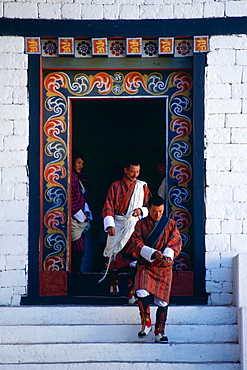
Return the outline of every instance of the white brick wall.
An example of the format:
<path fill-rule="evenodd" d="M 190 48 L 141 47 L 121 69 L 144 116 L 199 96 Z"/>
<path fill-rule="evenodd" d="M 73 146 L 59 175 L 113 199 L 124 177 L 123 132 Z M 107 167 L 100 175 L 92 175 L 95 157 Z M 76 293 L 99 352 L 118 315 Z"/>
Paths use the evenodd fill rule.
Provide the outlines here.
<path fill-rule="evenodd" d="M 26 169 L 27 161 L 28 131 L 28 111 L 27 88 L 27 55 L 24 54 L 24 40 L 20 37 L 1 37 L 0 40 L 0 113 L 0 286 L 1 290 L 0 299 L 0 305 L 19 305 L 21 294 L 25 294 L 27 285 L 27 273 L 28 231 L 27 225 L 28 219 L 28 208 L 27 187 L 28 181 Z"/>
<path fill-rule="evenodd" d="M 244 0 L 233 1 L 225 0 L 218 0 L 217 2 L 210 0 L 136 0 L 73 0 L 28 0 L 24 2 L 15 2 L 12 0 L 5 0 L 0 3 L 0 17 L 14 18 L 43 19 L 152 19 L 169 19 L 226 17 L 241 17 L 247 14 L 247 2 Z"/>
<path fill-rule="evenodd" d="M 206 288 L 209 295 L 209 304 L 232 304 L 232 282 L 233 278 L 232 259 L 238 253 L 245 252 L 247 241 L 247 194 L 246 190 L 247 154 L 247 51 L 247 35 L 211 36 L 205 79 L 205 117 L 206 199 Z M 20 37 L 0 37 L 0 252 L 0 305 L 18 305 L 22 294 L 26 293 L 27 284 L 26 280 L 28 239 L 27 241 L 28 203 L 27 189 L 28 181 L 26 169 L 27 161 L 28 127 L 27 56 L 24 53 L 24 39 Z M 247 2 L 243 0 L 236 1 L 170 0 L 67 0 L 12 2 L 7 0 L 0 2 L 0 17 L 36 19 L 153 19 L 202 18 L 231 16 L 240 17 L 247 14 Z"/>
<path fill-rule="evenodd" d="M 206 165 L 206 179 L 207 183 L 206 192 L 206 266 L 207 270 L 206 279 L 207 292 L 210 293 L 209 304 L 232 304 L 232 278 L 233 271 L 232 258 L 239 253 L 246 251 L 247 239 L 246 221 L 247 215 L 247 193 L 246 189 L 247 167 L 246 159 L 247 151 L 247 138 L 246 134 L 247 118 L 246 110 L 244 111 L 246 92 L 244 77 L 247 61 L 246 55 L 247 39 L 246 35 L 225 36 L 210 37 L 210 51 L 207 58 L 208 64 L 206 71 L 205 121 Z M 227 5 L 228 12 L 238 9 L 230 0 Z"/>

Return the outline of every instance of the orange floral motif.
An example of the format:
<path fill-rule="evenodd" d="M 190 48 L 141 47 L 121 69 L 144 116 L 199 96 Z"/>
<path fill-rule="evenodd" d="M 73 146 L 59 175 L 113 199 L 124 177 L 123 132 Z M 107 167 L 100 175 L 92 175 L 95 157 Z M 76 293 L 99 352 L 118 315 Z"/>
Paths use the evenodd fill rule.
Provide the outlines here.
<path fill-rule="evenodd" d="M 66 130 L 66 126 L 65 122 L 60 119 L 51 119 L 46 122 L 44 126 L 44 131 L 45 133 L 48 137 L 62 141 L 64 141 L 58 136 L 60 133 L 64 133 Z"/>
<path fill-rule="evenodd" d="M 65 86 L 66 84 L 66 79 L 64 74 L 62 73 L 52 73 L 47 76 L 46 77 L 44 81 L 44 85 L 48 92 L 50 92 L 56 95 L 59 95 L 63 97 L 63 94 L 57 91 L 60 89 L 60 88 Z"/>
<path fill-rule="evenodd" d="M 44 270 L 47 271 L 58 271 L 64 269 L 65 265 L 65 263 L 64 258 L 60 257 L 61 256 L 53 255 L 55 256 L 50 256 L 44 263 Z"/>
<path fill-rule="evenodd" d="M 177 179 L 179 184 L 183 184 L 188 182 L 189 180 L 190 182 L 191 176 L 192 176 L 191 171 L 187 166 L 178 164 L 179 165 L 172 166 L 170 170 L 170 176 Z"/>
<path fill-rule="evenodd" d="M 66 174 L 66 171 L 64 167 L 58 164 L 54 164 L 50 166 L 48 166 L 46 167 L 44 173 L 45 178 L 49 184 L 55 184 L 61 187 L 64 187 L 55 180 L 58 180 L 61 178 L 64 178 Z"/>
<path fill-rule="evenodd" d="M 182 118 L 177 118 L 172 121 L 170 125 L 171 130 L 174 132 L 175 132 L 175 130 L 178 135 L 174 138 L 173 138 L 172 142 L 179 139 L 179 138 L 183 138 L 191 133 L 192 129 L 192 125 L 190 121 L 184 117 Z"/>
<path fill-rule="evenodd" d="M 66 219 L 64 212 L 58 210 L 54 210 L 52 211 L 47 213 L 44 218 L 44 222 L 47 227 L 48 228 L 60 232 L 60 230 L 56 227 L 59 226 L 60 224 L 64 224 Z"/>
<path fill-rule="evenodd" d="M 100 94 L 108 94 L 112 89 L 113 85 L 112 80 L 109 74 L 105 73 L 97 73 L 93 78 L 90 91 L 88 92 L 91 92 L 95 86 L 97 87 Z"/>
<path fill-rule="evenodd" d="M 136 94 L 138 91 L 138 89 L 141 85 L 147 91 L 146 85 L 145 83 L 144 76 L 137 72 L 132 72 L 130 73 L 129 73 L 125 76 L 124 85 L 126 91 L 130 94 Z"/>
<path fill-rule="evenodd" d="M 170 78 L 171 86 L 176 86 L 178 90 L 177 92 L 173 94 L 172 98 L 177 95 L 185 92 L 190 90 L 192 86 L 192 77 L 186 73 L 185 72 L 181 73 L 180 72 L 176 72 L 172 74 L 171 74 Z"/>
<path fill-rule="evenodd" d="M 187 211 L 181 210 L 175 210 L 177 211 L 173 211 L 170 215 L 170 219 L 171 218 L 176 221 L 176 224 L 179 230 L 182 230 L 188 228 L 191 224 L 191 216 Z"/>

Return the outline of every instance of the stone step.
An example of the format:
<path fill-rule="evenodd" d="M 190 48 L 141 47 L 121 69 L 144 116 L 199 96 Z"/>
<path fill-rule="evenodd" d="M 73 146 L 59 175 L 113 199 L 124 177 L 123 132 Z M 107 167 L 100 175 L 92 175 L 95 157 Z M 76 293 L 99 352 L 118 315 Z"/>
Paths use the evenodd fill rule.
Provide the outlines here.
<path fill-rule="evenodd" d="M 241 370 L 241 365 L 238 363 L 232 363 L 228 364 L 224 363 L 199 363 L 184 363 L 180 364 L 176 363 L 170 363 L 135 362 L 99 362 L 89 362 L 91 363 L 55 364 L 13 364 L 15 365 L 10 364 L 0 365 L 0 370 L 117 370 L 160 370 Z"/>
<path fill-rule="evenodd" d="M 114 324 L 108 325 L 91 324 L 89 325 L 54 325 L 4 326 L 0 327 L 0 344 L 37 343 L 125 343 L 130 343 L 139 342 L 137 334 L 140 329 L 140 324 L 132 325 L 123 324 L 119 325 Z M 186 325 L 172 325 L 168 324 L 166 328 L 166 334 L 169 339 L 169 343 L 219 343 L 223 342 L 227 343 L 237 343 L 238 339 L 238 332 L 237 325 Z M 154 333 L 153 330 L 144 342 L 154 343 Z"/>
<path fill-rule="evenodd" d="M 61 364 L 10 364 L 0 365 L 0 370 L 117 370 L 160 370 L 241 370 L 241 365 L 238 363 L 232 363 L 228 364 L 224 363 L 194 363 L 184 363 L 180 364 L 176 363 L 163 363 L 125 362 L 120 363 L 118 362 L 114 362 L 110 363 L 108 362 L 100 363 L 93 362 L 89 363 L 76 363 L 70 364 L 67 363 Z"/>
<path fill-rule="evenodd" d="M 5 325 L 62 325 L 103 324 L 107 325 L 114 324 L 139 324 L 140 320 L 139 311 L 137 305 L 131 306 L 89 306 L 70 305 L 66 306 L 30 306 L 8 307 L 0 307 L 0 326 Z M 168 324 L 173 325 L 231 325 L 237 323 L 237 312 L 236 307 L 232 306 L 174 306 L 170 305 L 168 312 Z M 156 306 L 151 306 L 151 316 L 154 323 L 155 320 Z"/>
<path fill-rule="evenodd" d="M 65 344 L 60 343 L 56 344 L 20 344 L 14 345 L 10 344 L 0 345 L 0 364 L 50 363 L 78 363 L 99 362 L 133 362 L 188 363 L 193 363 L 238 362 L 238 344 L 230 343 L 208 343 L 200 344 L 186 343 L 180 344 L 172 343 L 168 344 L 150 343 L 68 343 Z"/>
<path fill-rule="evenodd" d="M 100 362 L 102 363 L 94 362 L 88 363 L 78 363 L 40 364 L 8 364 L 0 365 L 0 370 L 117 370 L 161 370 L 241 370 L 241 365 L 238 363 L 184 363 L 181 364 L 177 363 L 169 363 L 143 362 L 110 362 Z"/>

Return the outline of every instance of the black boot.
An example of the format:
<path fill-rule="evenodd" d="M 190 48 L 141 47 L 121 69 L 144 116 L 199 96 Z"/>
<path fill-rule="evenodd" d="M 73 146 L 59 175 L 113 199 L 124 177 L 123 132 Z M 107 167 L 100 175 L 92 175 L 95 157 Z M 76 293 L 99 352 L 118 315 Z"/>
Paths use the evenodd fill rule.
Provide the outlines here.
<path fill-rule="evenodd" d="M 160 307 L 160 305 L 157 309 L 156 314 L 156 318 L 155 329 L 154 334 L 155 332 L 155 342 L 163 343 L 167 343 L 168 342 L 168 338 L 169 337 L 165 336 L 165 322 L 166 324 L 168 306 L 164 307 Z"/>
<path fill-rule="evenodd" d="M 144 338 L 145 337 L 151 332 L 152 328 L 150 315 L 149 296 L 142 298 L 138 297 L 138 302 L 141 319 L 141 326 L 142 324 L 141 330 L 138 334 L 139 339 L 140 338 Z"/>

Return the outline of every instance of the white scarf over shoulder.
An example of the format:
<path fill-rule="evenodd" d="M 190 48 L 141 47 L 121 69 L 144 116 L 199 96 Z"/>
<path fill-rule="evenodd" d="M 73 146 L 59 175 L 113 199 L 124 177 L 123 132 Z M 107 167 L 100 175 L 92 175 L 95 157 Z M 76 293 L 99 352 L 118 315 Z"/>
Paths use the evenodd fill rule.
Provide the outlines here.
<path fill-rule="evenodd" d="M 115 227 L 115 236 L 109 236 L 108 234 L 106 246 L 103 253 L 104 256 L 109 258 L 108 267 L 106 273 L 107 273 L 109 267 L 111 262 L 115 257 L 123 248 L 127 243 L 135 228 L 136 223 L 139 218 L 132 216 L 134 210 L 138 208 L 143 208 L 144 194 L 144 185 L 147 185 L 144 181 L 137 180 L 129 205 L 126 215 L 123 216 L 119 215 L 114 215 Z M 104 276 L 100 281 L 104 280 Z"/>

